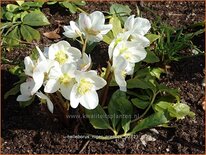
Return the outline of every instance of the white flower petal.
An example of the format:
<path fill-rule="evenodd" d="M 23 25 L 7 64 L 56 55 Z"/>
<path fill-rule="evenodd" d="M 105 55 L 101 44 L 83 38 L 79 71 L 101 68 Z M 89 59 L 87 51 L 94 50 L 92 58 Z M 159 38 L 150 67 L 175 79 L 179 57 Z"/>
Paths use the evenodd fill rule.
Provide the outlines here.
<path fill-rule="evenodd" d="M 138 17 L 135 19 L 134 28 L 134 33 L 141 34 L 139 35 L 144 35 L 148 32 L 151 27 L 151 25 L 149 21 L 150 20 L 148 20 L 145 18 Z"/>
<path fill-rule="evenodd" d="M 37 92 L 36 94 L 39 98 L 44 99 L 47 101 L 47 106 L 50 112 L 53 113 L 53 111 L 54 107 L 52 102 L 51 101 L 48 96 L 47 96 L 41 92 Z"/>
<path fill-rule="evenodd" d="M 24 71 L 26 75 L 31 76 L 32 76 L 34 65 L 34 64 L 30 57 L 28 56 L 24 58 L 25 71 L 24 69 Z"/>
<path fill-rule="evenodd" d="M 98 11 L 95 11 L 88 16 L 90 17 L 92 26 L 97 27 L 100 25 L 103 25 L 105 21 L 105 18 L 102 12 Z"/>
<path fill-rule="evenodd" d="M 49 93 L 53 93 L 57 91 L 59 89 L 60 85 L 58 80 L 54 79 L 49 79 L 46 84 L 44 88 L 44 92 Z"/>
<path fill-rule="evenodd" d="M 89 17 L 90 16 L 85 15 L 87 14 L 81 13 L 79 15 L 79 25 L 80 29 L 84 31 L 84 30 L 88 28 L 89 29 L 90 29 L 92 25 L 91 20 Z"/>
<path fill-rule="evenodd" d="M 134 42 L 144 47 L 146 47 L 150 45 L 150 41 L 145 37 L 141 35 L 137 34 L 133 34 L 135 35 L 132 35 L 132 42 Z"/>
<path fill-rule="evenodd" d="M 73 85 L 74 84 L 72 84 L 68 86 L 62 85 L 60 85 L 60 91 L 64 98 L 67 98 L 65 99 L 70 100 L 70 96 Z"/>
<path fill-rule="evenodd" d="M 134 21 L 134 16 L 136 15 L 133 15 L 129 16 L 125 22 L 124 27 L 126 31 L 132 30 L 133 29 Z"/>
<path fill-rule="evenodd" d="M 84 96 L 81 96 L 80 100 L 80 104 L 87 109 L 95 109 L 97 106 L 99 102 L 98 96 L 96 91 L 94 90 L 95 91 L 91 91 L 87 92 Z"/>
<path fill-rule="evenodd" d="M 70 95 L 70 104 L 72 108 L 77 108 L 77 107 L 79 104 L 79 96 L 77 94 L 77 84 L 75 84 L 72 89 Z"/>
<path fill-rule="evenodd" d="M 32 97 L 27 95 L 19 95 L 16 100 L 19 102 L 29 101 Z"/>

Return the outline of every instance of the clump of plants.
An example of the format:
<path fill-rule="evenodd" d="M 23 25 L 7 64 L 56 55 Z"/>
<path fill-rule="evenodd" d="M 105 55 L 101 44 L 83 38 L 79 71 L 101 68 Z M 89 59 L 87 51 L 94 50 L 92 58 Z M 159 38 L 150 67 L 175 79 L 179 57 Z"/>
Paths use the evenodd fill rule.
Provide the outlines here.
<path fill-rule="evenodd" d="M 86 115 L 93 128 L 98 129 L 111 130 L 111 136 L 95 135 L 90 135 L 96 138 L 103 139 L 108 139 L 119 138 L 132 135 L 144 129 L 159 126 L 164 126 L 170 121 L 174 119 L 183 119 L 187 116 L 194 117 L 194 113 L 190 111 L 190 107 L 180 101 L 179 90 L 170 88 L 165 85 L 159 83 L 158 80 L 163 70 L 160 68 L 153 67 L 149 64 L 160 61 L 153 51 L 147 51 L 151 44 L 158 39 L 157 34 L 150 33 L 151 25 L 150 21 L 145 18 L 124 14 L 124 18 L 116 11 L 114 6 L 112 6 L 113 13 L 108 14 L 109 23 L 105 23 L 105 15 L 99 11 L 92 12 L 92 14 L 80 13 L 77 21 L 70 21 L 69 25 L 63 27 L 65 36 L 73 39 L 81 44 L 81 49 L 72 47 L 68 41 L 63 40 L 53 44 L 43 50 L 36 46 L 37 52 L 29 56 L 25 57 L 24 62 L 25 67 L 21 76 L 26 78 L 23 83 L 18 83 L 21 94 L 16 98 L 22 105 L 27 106 L 33 102 L 35 97 L 38 97 L 41 105 L 47 105 L 49 111 L 52 113 L 56 112 L 64 117 L 63 121 L 66 125 L 67 119 L 71 115 L 71 108 L 79 112 L 80 115 Z M 101 43 L 102 41 L 108 44 L 108 50 L 109 60 L 107 60 L 107 66 L 99 69 L 93 67 L 91 56 L 87 53 L 88 45 Z M 87 121 L 82 122 L 87 124 Z"/>

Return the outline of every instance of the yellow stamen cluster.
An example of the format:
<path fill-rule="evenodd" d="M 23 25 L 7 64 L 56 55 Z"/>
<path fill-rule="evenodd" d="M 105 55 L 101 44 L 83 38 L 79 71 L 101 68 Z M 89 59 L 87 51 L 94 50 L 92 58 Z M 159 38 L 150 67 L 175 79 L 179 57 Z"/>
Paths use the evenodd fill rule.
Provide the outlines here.
<path fill-rule="evenodd" d="M 67 61 L 68 57 L 64 51 L 60 50 L 61 51 L 56 52 L 55 56 L 55 60 L 59 62 L 61 64 L 63 64 Z"/>
<path fill-rule="evenodd" d="M 80 82 L 79 86 L 78 86 L 77 90 L 80 95 L 84 95 L 85 94 L 90 90 L 91 90 L 91 89 L 93 86 L 93 84 L 89 81 L 85 79 L 82 79 Z"/>
<path fill-rule="evenodd" d="M 70 75 L 67 74 L 63 74 L 59 79 L 60 84 L 69 85 L 72 79 Z"/>

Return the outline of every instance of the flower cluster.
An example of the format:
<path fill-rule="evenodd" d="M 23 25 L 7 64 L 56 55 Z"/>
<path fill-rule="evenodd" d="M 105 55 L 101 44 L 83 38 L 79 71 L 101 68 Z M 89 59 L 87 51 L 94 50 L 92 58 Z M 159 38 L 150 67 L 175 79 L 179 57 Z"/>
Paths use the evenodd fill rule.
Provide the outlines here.
<path fill-rule="evenodd" d="M 102 12 L 98 11 L 96 11 L 88 15 L 84 13 L 79 14 L 79 18 L 78 23 L 74 22 L 75 21 L 70 21 L 70 25 L 69 26 L 65 26 L 63 27 L 65 32 L 63 33 L 66 37 L 75 39 L 75 38 L 84 36 L 83 37 L 87 40 L 93 42 L 98 42 L 102 40 L 103 39 L 103 35 L 107 34 L 112 28 L 112 25 L 110 24 L 105 25 L 105 18 Z"/>
<path fill-rule="evenodd" d="M 53 93 L 61 94 L 65 99 L 70 101 L 70 106 L 75 109 L 80 104 L 88 109 L 95 109 L 99 102 L 98 95 L 96 91 L 104 87 L 108 83 L 103 78 L 97 75 L 97 71 L 91 69 L 91 57 L 85 53 L 85 48 L 88 41 L 93 42 L 98 42 L 103 40 L 103 35 L 107 34 L 112 28 L 111 24 L 105 24 L 105 18 L 102 12 L 96 11 L 88 15 L 83 13 L 82 12 L 79 16 L 78 22 L 71 21 L 69 26 L 63 26 L 65 32 L 63 34 L 67 37 L 75 39 L 79 37 L 83 46 L 82 51 L 72 46 L 66 41 L 62 41 L 53 44 L 47 48 L 46 47 L 43 53 L 38 47 L 36 47 L 39 55 L 38 59 L 35 60 L 28 56 L 24 60 L 25 68 L 24 72 L 28 77 L 26 82 L 21 84 L 20 89 L 21 95 L 17 96 L 17 101 L 28 101 L 35 95 L 39 97 L 42 103 L 47 103 L 48 109 L 53 112 L 54 107 L 50 99 Z M 125 79 L 126 75 L 132 75 L 134 70 L 135 63 L 136 63 L 144 59 L 146 55 L 145 47 L 149 45 L 149 40 L 144 35 L 147 33 L 151 26 L 148 20 L 143 18 L 137 17 L 136 19 L 133 14 L 125 21 L 123 32 L 119 33 L 110 44 L 108 49 L 109 57 L 112 63 L 112 69 L 109 71 L 113 74 L 116 81 L 122 91 L 126 91 L 126 83 Z M 43 93 L 39 90 L 44 86 Z"/>
<path fill-rule="evenodd" d="M 42 103 L 47 103 L 48 108 L 52 113 L 54 107 L 50 99 L 50 94 L 57 92 L 60 92 L 65 99 L 70 100 L 71 107 L 76 108 L 79 103 L 83 106 L 88 109 L 93 109 L 97 106 L 99 101 L 98 96 L 96 90 L 103 88 L 106 84 L 105 80 L 99 76 L 95 70 L 90 70 L 91 60 L 90 56 L 85 53 L 81 54 L 80 50 L 71 46 L 68 42 L 64 41 L 60 41 L 60 42 L 53 44 L 43 52 L 37 47 L 38 52 L 39 56 L 37 60 L 33 60 L 31 57 L 27 56 L 24 60 L 25 68 L 24 72 L 28 77 L 26 82 L 21 84 L 20 89 L 21 95 L 17 96 L 17 101 L 27 101 L 31 99 L 33 95 L 37 95 L 41 100 Z M 40 89 L 43 85 L 45 94 L 40 91 Z"/>
<path fill-rule="evenodd" d="M 150 42 L 144 35 L 148 32 L 151 27 L 150 23 L 147 19 L 139 17 L 135 18 L 134 19 L 134 15 L 131 15 L 125 22 L 124 27 L 124 31 L 121 33 L 119 33 L 109 46 L 108 54 L 113 63 L 112 67 L 113 67 L 115 79 L 117 83 L 122 91 L 126 91 L 126 85 L 125 76 L 128 75 L 132 75 L 134 71 L 135 62 L 136 63 L 144 59 L 145 59 L 146 55 L 145 47 L 149 46 Z"/>

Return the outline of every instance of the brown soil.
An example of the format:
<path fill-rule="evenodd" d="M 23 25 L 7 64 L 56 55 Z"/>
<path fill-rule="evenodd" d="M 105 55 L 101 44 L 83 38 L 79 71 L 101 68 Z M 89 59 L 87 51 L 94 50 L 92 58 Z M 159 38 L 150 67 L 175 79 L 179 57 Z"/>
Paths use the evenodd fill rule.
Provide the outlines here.
<path fill-rule="evenodd" d="M 2 131 L 1 135 L 2 145 L 2 154 L 16 154 L 30 153 L 35 154 L 64 153 L 62 154 L 71 153 L 131 153 L 144 154 L 148 153 L 191 154 L 205 154 L 205 149 L 204 124 L 205 120 L 202 105 L 204 98 L 204 87 L 201 85 L 204 78 L 203 68 L 205 67 L 204 56 L 188 58 L 171 64 L 171 69 L 167 75 L 162 76 L 161 81 L 171 87 L 176 88 L 180 88 L 181 92 L 181 101 L 189 105 L 196 116 L 194 120 L 187 118 L 183 120 L 174 121 L 170 124 L 172 128 L 156 128 L 160 134 L 155 133 L 150 130 L 145 130 L 133 136 L 114 140 L 103 141 L 92 139 L 73 138 L 69 137 L 74 134 L 74 123 L 66 129 L 55 117 L 50 115 L 39 105 L 37 101 L 27 108 L 20 108 L 19 104 L 16 100 L 16 96 L 11 96 L 5 102 L 3 99 L 3 94 L 13 86 L 11 85 L 19 79 L 5 70 L 11 66 L 10 64 L 1 64 L 2 69 L 1 71 L 2 79 L 1 84 L 2 94 Z M 135 5 L 138 5 L 139 9 L 143 11 L 142 16 L 147 18 L 153 22 L 154 16 L 143 7 L 147 6 L 162 17 L 163 20 L 176 27 L 183 27 L 199 21 L 204 21 L 204 2 L 123 2 L 121 3 L 130 5 L 134 14 L 136 9 Z M 41 33 L 54 30 L 58 27 L 59 22 L 63 25 L 68 24 L 70 20 L 75 20 L 78 14 L 70 15 L 63 8 L 45 7 L 43 9 L 52 25 L 40 28 Z M 14 51 L 6 54 L 6 57 L 17 62 L 23 60 L 24 56 L 31 52 L 33 45 L 14 49 Z M 103 44 L 97 47 L 93 50 L 100 52 L 97 54 L 92 54 L 92 59 L 96 61 L 95 66 L 104 65 L 107 58 L 107 48 Z M 95 10 L 105 11 L 109 9 L 110 4 L 105 2 L 89 2 L 85 8 L 89 13 Z M 149 134 L 156 138 L 156 141 L 148 143 L 146 147 L 141 144 L 140 137 L 144 134 Z M 86 132 L 98 134 L 103 131 L 96 131 L 90 126 L 79 126 L 79 130 L 77 135 L 82 135 Z M 43 36 L 40 42 L 40 48 L 59 40 L 50 40 Z M 204 50 L 204 41 L 200 43 Z M 84 150 L 80 150 L 85 146 Z M 205 40 L 204 37 L 200 39 Z"/>

